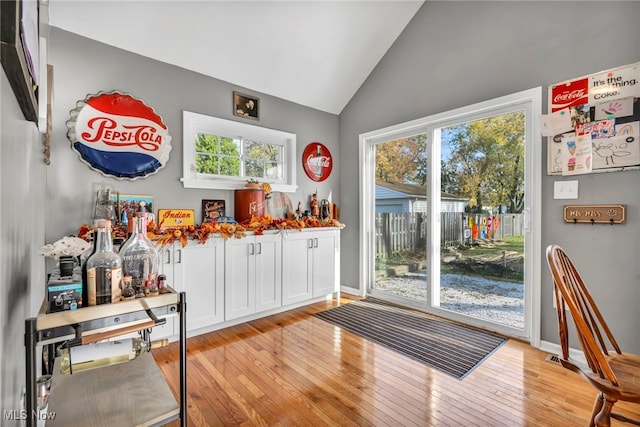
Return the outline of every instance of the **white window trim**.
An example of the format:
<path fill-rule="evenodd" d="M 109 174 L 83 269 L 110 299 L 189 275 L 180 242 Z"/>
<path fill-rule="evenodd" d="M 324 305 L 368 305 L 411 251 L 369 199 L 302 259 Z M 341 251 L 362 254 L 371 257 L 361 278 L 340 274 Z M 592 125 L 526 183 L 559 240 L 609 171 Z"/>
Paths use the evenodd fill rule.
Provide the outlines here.
<path fill-rule="evenodd" d="M 211 189 L 233 190 L 243 188 L 247 180 L 242 177 L 216 178 L 199 176 L 196 172 L 195 162 L 196 154 L 195 148 L 197 135 L 201 133 L 213 135 L 240 135 L 244 138 L 272 144 L 283 145 L 284 163 L 284 183 L 269 182 L 273 191 L 287 192 L 292 193 L 297 190 L 295 161 L 296 157 L 296 135 L 292 133 L 261 127 L 191 112 L 184 110 L 183 115 L 183 175 L 181 179 L 184 188 Z"/>

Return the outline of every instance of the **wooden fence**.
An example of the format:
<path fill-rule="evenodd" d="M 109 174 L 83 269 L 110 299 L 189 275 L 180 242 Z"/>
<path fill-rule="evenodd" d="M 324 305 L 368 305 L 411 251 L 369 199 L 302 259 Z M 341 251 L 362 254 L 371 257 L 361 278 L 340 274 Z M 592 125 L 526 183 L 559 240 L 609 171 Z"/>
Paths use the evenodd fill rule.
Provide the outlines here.
<path fill-rule="evenodd" d="M 523 234 L 523 214 L 497 214 L 491 216 L 487 214 L 470 214 L 455 212 L 442 212 L 441 217 L 441 234 L 440 243 L 442 248 L 456 247 L 471 244 L 476 239 L 496 238 L 501 239 L 512 236 L 518 236 Z M 386 259 L 392 256 L 424 251 L 426 247 L 427 213 L 377 213 L 375 222 L 376 232 L 376 258 L 381 259 Z"/>

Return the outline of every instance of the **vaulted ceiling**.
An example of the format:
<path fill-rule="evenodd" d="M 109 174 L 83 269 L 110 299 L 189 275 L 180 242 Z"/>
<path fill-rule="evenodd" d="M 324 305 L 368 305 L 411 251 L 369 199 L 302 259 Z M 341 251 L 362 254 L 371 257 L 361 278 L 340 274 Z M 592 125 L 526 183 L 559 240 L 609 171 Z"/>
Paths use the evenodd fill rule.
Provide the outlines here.
<path fill-rule="evenodd" d="M 185 0 L 161 1 L 138 0 L 118 1 L 84 1 L 48 0 L 48 11 L 50 25 L 129 51 L 226 81 L 252 91 L 264 93 L 330 113 L 339 114 L 421 6 L 424 1 L 272 1 L 268 0 L 254 1 L 189 1 Z"/>

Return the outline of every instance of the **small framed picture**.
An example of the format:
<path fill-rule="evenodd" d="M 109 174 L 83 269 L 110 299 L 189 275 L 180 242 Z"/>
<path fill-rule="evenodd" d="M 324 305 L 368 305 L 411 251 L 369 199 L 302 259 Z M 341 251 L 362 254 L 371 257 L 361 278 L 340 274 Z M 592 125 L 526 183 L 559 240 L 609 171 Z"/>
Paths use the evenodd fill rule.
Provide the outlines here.
<path fill-rule="evenodd" d="M 153 215 L 154 203 L 154 197 L 150 195 L 144 195 L 122 194 L 116 193 L 110 195 L 112 201 L 116 202 L 117 208 L 118 221 L 125 223 L 123 215 L 126 216 L 133 213 L 141 211 L 143 206 L 145 211 Z"/>
<path fill-rule="evenodd" d="M 241 117 L 259 120 L 259 98 L 251 96 L 234 91 L 233 94 L 233 114 Z"/>
<path fill-rule="evenodd" d="M 225 216 L 225 200 L 214 200 L 202 199 L 202 223 L 214 221 L 220 217 Z"/>

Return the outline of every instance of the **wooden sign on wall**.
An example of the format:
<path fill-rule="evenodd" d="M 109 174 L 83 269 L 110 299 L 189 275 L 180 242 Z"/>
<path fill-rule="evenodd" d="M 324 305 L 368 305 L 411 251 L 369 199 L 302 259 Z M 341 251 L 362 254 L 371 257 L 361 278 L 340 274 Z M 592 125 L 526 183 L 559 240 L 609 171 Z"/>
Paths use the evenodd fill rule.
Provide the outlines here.
<path fill-rule="evenodd" d="M 588 223 L 592 224 L 596 223 L 617 224 L 622 224 L 626 222 L 626 205 L 619 204 L 615 205 L 564 205 L 564 221 L 568 223 Z"/>

